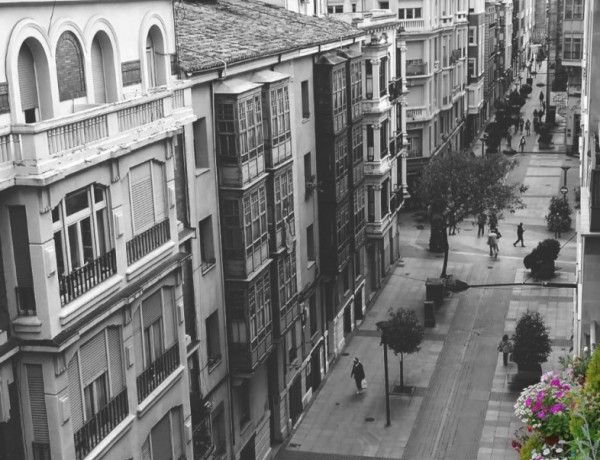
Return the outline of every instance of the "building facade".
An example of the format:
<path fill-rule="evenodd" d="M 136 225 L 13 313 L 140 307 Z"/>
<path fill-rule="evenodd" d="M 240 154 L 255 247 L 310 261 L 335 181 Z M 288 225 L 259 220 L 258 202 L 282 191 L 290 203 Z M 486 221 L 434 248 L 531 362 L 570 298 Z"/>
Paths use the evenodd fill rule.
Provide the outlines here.
<path fill-rule="evenodd" d="M 59 4 L 48 2 L 38 4 L 6 3 L 1 6 L 4 27 L 0 33 L 0 48 L 6 60 L 0 72 L 0 213 L 2 344 L 0 348 L 0 454 L 1 458 L 48 459 L 118 458 L 192 458 L 193 433 L 201 424 L 190 408 L 190 389 L 201 384 L 185 364 L 195 340 L 185 322 L 191 302 L 199 300 L 187 297 L 187 279 L 195 213 L 182 212 L 181 198 L 191 191 L 181 189 L 183 134 L 192 126 L 191 90 L 171 75 L 176 46 L 171 2 L 146 3 Z M 201 293 L 208 304 L 219 304 L 218 294 Z"/>

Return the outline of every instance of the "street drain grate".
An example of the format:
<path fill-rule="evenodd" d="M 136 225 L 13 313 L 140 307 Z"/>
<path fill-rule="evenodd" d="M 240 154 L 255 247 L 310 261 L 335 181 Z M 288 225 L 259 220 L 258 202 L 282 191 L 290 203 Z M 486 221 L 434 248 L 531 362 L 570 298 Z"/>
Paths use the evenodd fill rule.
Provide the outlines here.
<path fill-rule="evenodd" d="M 366 417 L 364 420 L 367 422 L 374 422 L 375 420 L 375 418 L 371 417 Z"/>

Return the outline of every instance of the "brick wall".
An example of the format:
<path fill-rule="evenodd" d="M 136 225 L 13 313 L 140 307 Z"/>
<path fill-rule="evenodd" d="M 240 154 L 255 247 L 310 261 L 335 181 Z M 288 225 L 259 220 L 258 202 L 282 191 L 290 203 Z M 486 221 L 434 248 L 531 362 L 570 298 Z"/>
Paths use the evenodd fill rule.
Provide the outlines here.
<path fill-rule="evenodd" d="M 60 36 L 57 46 L 56 57 L 57 75 L 60 101 L 68 100 L 85 96 L 86 94 L 83 58 L 80 46 L 75 36 L 69 32 L 65 32 Z"/>

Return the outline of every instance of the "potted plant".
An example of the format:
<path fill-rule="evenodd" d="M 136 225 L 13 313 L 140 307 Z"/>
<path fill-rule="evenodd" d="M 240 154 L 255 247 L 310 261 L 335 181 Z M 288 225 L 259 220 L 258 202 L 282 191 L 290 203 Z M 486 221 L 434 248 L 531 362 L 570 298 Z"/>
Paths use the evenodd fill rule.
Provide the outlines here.
<path fill-rule="evenodd" d="M 560 251 L 560 243 L 554 239 L 547 239 L 538 243 L 537 247 L 523 259 L 523 261 L 525 268 L 530 269 L 535 280 L 536 279 L 551 279 L 555 273 L 555 261 L 557 258 Z"/>
<path fill-rule="evenodd" d="M 515 383 L 522 383 L 528 385 L 538 381 L 542 374 L 541 367 L 541 363 L 546 362 L 551 350 L 551 342 L 548 334 L 549 330 L 539 312 L 527 311 L 520 316 L 517 321 L 515 331 L 512 337 L 513 348 L 512 357 L 518 366 L 518 374 Z"/>
<path fill-rule="evenodd" d="M 572 220 L 571 218 L 572 210 L 567 199 L 560 197 L 552 197 L 549 206 L 549 212 L 545 217 L 548 226 L 548 230 L 559 234 L 568 231 L 571 227 Z"/>

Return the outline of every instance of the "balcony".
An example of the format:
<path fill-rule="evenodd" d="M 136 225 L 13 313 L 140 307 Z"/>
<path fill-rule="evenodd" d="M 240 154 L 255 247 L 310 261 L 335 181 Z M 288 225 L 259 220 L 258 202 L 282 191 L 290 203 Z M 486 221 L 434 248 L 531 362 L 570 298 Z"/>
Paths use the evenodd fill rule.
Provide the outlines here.
<path fill-rule="evenodd" d="M 272 323 L 269 322 L 262 331 L 260 331 L 251 343 L 230 343 L 229 348 L 230 367 L 233 371 L 242 372 L 251 372 L 264 361 L 272 349 Z"/>
<path fill-rule="evenodd" d="M 170 240 L 170 225 L 169 218 L 138 235 L 126 243 L 127 261 L 129 266 Z"/>
<path fill-rule="evenodd" d="M 18 312 L 19 316 L 34 316 L 37 314 L 36 307 L 34 291 L 33 287 L 15 287 L 15 291 L 17 303 Z"/>
<path fill-rule="evenodd" d="M 402 81 L 399 77 L 398 79 L 391 81 L 390 82 L 388 86 L 388 90 L 390 102 L 394 102 L 398 100 L 402 94 Z"/>
<path fill-rule="evenodd" d="M 115 251 L 114 249 L 79 268 L 74 269 L 72 272 L 66 275 L 59 275 L 59 287 L 61 302 L 63 306 L 72 301 L 110 277 L 116 273 L 116 260 Z"/>
<path fill-rule="evenodd" d="M 425 28 L 425 20 L 423 19 L 405 19 L 397 21 L 400 23 L 400 28 L 404 28 L 405 32 L 417 31 L 421 30 Z"/>
<path fill-rule="evenodd" d="M 30 124 L 16 124 L 9 127 L 10 131 L 0 132 L 0 172 L 4 163 L 16 162 L 14 174 L 30 177 L 32 173 L 41 174 L 59 167 L 66 167 L 65 161 L 71 153 L 78 158 L 73 159 L 81 163 L 81 154 L 96 154 L 111 148 L 115 148 L 139 137 L 138 131 L 144 128 L 144 137 L 167 131 L 177 126 L 177 118 L 182 117 L 177 113 L 190 89 L 167 90 L 162 88 L 152 94 L 129 100 L 96 106 L 61 117 Z M 0 173 L 0 181 L 5 177 Z M 156 123 L 161 119 L 164 123 Z"/>
<path fill-rule="evenodd" d="M 179 344 L 176 342 L 153 362 L 138 376 L 136 381 L 137 385 L 138 403 L 140 403 L 166 379 L 180 364 L 179 353 Z"/>
<path fill-rule="evenodd" d="M 363 246 L 366 240 L 366 237 L 365 222 L 363 218 L 360 225 L 355 228 L 354 241 L 354 249 L 359 248 Z"/>
<path fill-rule="evenodd" d="M 280 337 L 284 335 L 284 334 L 300 315 L 300 305 L 297 301 L 297 296 L 295 296 L 279 309 L 279 331 L 277 331 Z"/>
<path fill-rule="evenodd" d="M 127 395 L 127 388 L 122 391 L 110 401 L 82 426 L 78 431 L 74 433 L 74 440 L 76 456 L 77 460 L 81 460 L 111 432 L 127 415 L 129 411 Z"/>
<path fill-rule="evenodd" d="M 407 122 L 423 121 L 427 119 L 429 114 L 426 106 L 422 106 L 420 107 L 410 107 L 406 109 L 406 114 Z"/>
<path fill-rule="evenodd" d="M 406 77 L 413 76 L 427 75 L 427 63 L 420 60 L 406 60 Z"/>

